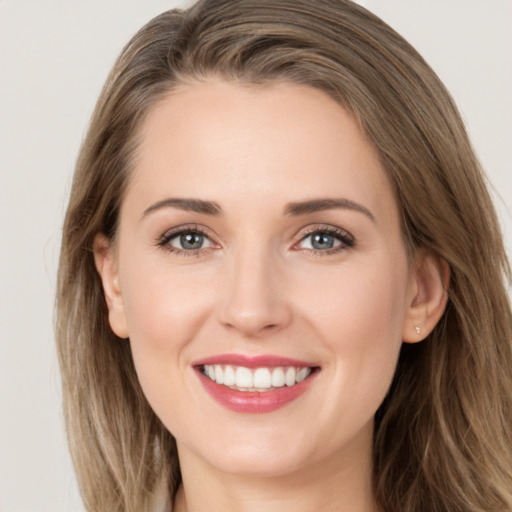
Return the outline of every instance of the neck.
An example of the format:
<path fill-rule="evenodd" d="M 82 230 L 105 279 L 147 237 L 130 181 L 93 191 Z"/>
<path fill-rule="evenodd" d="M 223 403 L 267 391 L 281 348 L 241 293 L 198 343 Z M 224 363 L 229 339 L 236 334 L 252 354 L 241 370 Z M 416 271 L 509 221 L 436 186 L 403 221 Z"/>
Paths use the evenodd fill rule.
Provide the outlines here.
<path fill-rule="evenodd" d="M 317 510 L 343 512 L 375 512 L 377 508 L 373 499 L 371 469 L 371 442 L 361 438 L 361 442 L 342 453 L 336 453 L 314 464 L 303 467 L 284 475 L 242 475 L 223 472 L 209 465 L 185 448 L 180 446 L 180 460 L 183 482 L 176 496 L 173 512 L 203 512 L 207 510 L 223 510 L 223 512 L 281 512 L 286 509 L 296 512 L 312 512 Z"/>

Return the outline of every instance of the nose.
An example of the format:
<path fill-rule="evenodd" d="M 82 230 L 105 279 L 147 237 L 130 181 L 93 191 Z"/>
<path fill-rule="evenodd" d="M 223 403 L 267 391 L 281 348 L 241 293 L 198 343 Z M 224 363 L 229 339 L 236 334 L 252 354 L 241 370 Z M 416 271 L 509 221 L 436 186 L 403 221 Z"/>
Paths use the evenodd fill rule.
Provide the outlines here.
<path fill-rule="evenodd" d="M 226 328 L 237 331 L 246 338 L 262 338 L 271 333 L 277 332 L 287 327 L 292 319 L 292 311 L 290 305 L 286 299 L 286 288 L 283 273 L 277 262 L 270 255 L 247 251 L 237 256 L 231 263 L 231 268 L 224 282 L 224 301 L 220 308 L 219 319 Z"/>

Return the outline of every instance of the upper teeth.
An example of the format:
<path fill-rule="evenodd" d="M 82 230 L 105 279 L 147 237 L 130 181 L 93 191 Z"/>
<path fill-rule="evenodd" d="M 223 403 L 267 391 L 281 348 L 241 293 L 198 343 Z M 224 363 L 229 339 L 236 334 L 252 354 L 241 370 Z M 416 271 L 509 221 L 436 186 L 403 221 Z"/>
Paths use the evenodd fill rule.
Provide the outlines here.
<path fill-rule="evenodd" d="M 222 365 L 204 365 L 203 373 L 218 384 L 222 384 L 242 391 L 258 391 L 262 390 L 266 391 L 272 388 L 277 388 L 285 386 L 292 386 L 304 380 L 311 372 L 311 368 L 307 367 L 298 368 L 292 367 L 280 367 L 272 368 L 262 367 L 252 369 L 240 366 Z"/>

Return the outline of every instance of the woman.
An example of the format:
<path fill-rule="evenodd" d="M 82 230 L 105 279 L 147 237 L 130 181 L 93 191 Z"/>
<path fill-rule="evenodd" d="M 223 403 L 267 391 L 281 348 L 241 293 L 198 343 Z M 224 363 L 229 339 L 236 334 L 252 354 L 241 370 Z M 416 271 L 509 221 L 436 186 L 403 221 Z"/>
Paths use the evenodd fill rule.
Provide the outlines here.
<path fill-rule="evenodd" d="M 348 1 L 202 1 L 186 12 L 169 11 L 149 22 L 124 49 L 102 92 L 79 157 L 64 228 L 59 274 L 57 331 L 70 444 L 87 510 L 152 511 L 154 496 L 162 487 L 174 512 L 211 510 L 512 511 L 512 392 L 511 313 L 504 282 L 509 270 L 493 207 L 458 112 L 442 84 L 413 48 L 378 18 Z"/>

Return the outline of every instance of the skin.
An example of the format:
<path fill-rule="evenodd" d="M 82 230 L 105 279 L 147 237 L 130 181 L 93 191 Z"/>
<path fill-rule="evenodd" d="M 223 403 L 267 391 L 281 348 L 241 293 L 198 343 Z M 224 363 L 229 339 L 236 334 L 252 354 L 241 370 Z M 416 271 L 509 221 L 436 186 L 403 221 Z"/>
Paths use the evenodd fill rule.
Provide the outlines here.
<path fill-rule="evenodd" d="M 375 510 L 371 489 L 371 452 L 374 415 L 390 386 L 402 342 L 420 342 L 435 325 L 445 306 L 446 268 L 432 255 L 420 253 L 408 259 L 400 228 L 398 206 L 376 152 L 350 114 L 318 89 L 284 83 L 250 86 L 213 80 L 181 86 L 153 108 L 142 127 L 134 171 L 121 210 L 118 237 L 113 245 L 101 233 L 95 240 L 96 265 L 103 281 L 111 326 L 119 337 L 129 338 L 140 383 L 150 404 L 177 441 L 184 483 L 175 499 L 175 511 L 298 511 L 329 510 L 359 512 Z M 310 361 L 321 369 L 304 395 L 276 411 L 263 414 L 233 412 L 216 403 L 204 390 L 191 363 L 199 359 L 225 353 L 252 355 L 270 354 Z M 207 234 L 202 248 L 191 255 L 180 251 L 179 236 L 162 247 L 161 238 L 173 228 L 198 226 Z M 326 198 L 347 200 L 361 208 L 338 207 L 294 215 L 284 213 L 289 203 Z M 157 204 L 168 198 L 192 198 L 216 202 L 223 213 L 214 215 Z M 310 232 L 334 228 L 349 233 L 354 245 L 336 241 L 333 250 L 312 248 Z"/>

